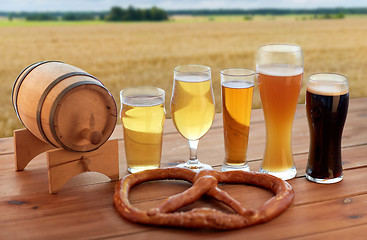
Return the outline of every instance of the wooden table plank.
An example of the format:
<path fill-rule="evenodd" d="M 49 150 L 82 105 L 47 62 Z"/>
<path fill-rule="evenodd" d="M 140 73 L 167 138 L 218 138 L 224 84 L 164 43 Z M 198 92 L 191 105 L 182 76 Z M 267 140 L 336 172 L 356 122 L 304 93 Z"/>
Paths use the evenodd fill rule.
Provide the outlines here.
<path fill-rule="evenodd" d="M 9 163 L 0 165 L 0 170 L 2 173 L 0 176 L 0 181 L 4 182 L 8 179 L 16 179 L 17 176 L 22 177 L 22 181 L 11 181 L 5 185 L 0 185 L 0 196 L 7 195 L 13 193 L 17 194 L 21 192 L 25 193 L 30 192 L 48 192 L 48 182 L 47 175 L 46 162 L 43 155 L 41 156 L 30 163 L 29 167 L 27 167 L 25 171 L 17 172 L 14 171 L 13 160 L 6 159 L 6 156 L 0 156 L 0 161 Z M 363 150 L 366 148 L 362 145 L 355 148 L 346 148 L 343 151 L 344 168 L 363 166 L 365 163 L 364 157 L 367 153 Z M 86 184 L 90 184 L 103 181 L 109 181 L 108 178 L 96 173 L 91 173 L 84 177 L 77 177 L 70 182 L 66 187 L 71 187 Z M 162 162 L 164 166 L 171 166 L 171 164 L 176 159 L 184 160 L 185 152 L 189 150 L 184 148 L 179 151 L 177 149 L 166 156 L 164 158 Z M 307 160 L 307 153 L 305 154 L 301 154 L 295 155 L 295 163 L 298 170 L 298 176 L 303 176 Z M 216 151 L 211 151 L 212 158 L 207 157 L 206 159 L 212 160 L 210 164 L 219 166 L 223 163 L 221 157 L 216 156 L 220 147 L 216 147 Z M 123 147 L 120 145 L 120 158 L 122 158 L 120 162 L 121 172 L 122 176 L 126 174 L 126 165 L 123 159 Z M 255 170 L 259 169 L 260 163 L 259 159 L 256 161 L 252 161 L 249 163 L 250 169 Z M 212 144 L 207 144 L 206 148 L 210 151 Z M 169 143 L 175 144 L 174 140 L 170 139 Z M 174 144 L 169 147 L 175 148 Z M 363 133 L 366 131 L 361 131 L 359 132 Z M 352 161 L 348 159 L 355 159 Z"/>
<path fill-rule="evenodd" d="M 306 205 L 294 206 L 275 219 L 268 223 L 254 226 L 249 228 L 232 231 L 209 231 L 187 230 L 174 228 L 156 229 L 149 231 L 140 232 L 133 234 L 126 234 L 117 237 L 120 239 L 174 239 L 179 237 L 181 239 L 200 239 L 204 238 L 217 239 L 243 239 L 244 237 L 247 239 L 277 239 L 296 238 L 306 236 L 312 234 L 317 234 L 329 231 L 333 231 L 345 228 L 353 227 L 357 225 L 367 225 L 367 220 L 366 216 L 367 210 L 365 207 L 367 203 L 367 194 L 346 199 L 338 199 L 329 201 L 314 203 Z"/>
<path fill-rule="evenodd" d="M 120 239 L 129 238 L 140 239 L 147 238 L 151 239 L 186 238 L 196 239 L 206 237 L 239 239 L 248 238 L 265 239 L 270 236 L 274 239 L 294 238 L 309 239 L 317 239 L 327 236 L 348 236 L 355 231 L 359 237 L 366 232 L 367 220 L 366 216 L 367 192 L 367 163 L 365 159 L 367 152 L 367 98 L 351 99 L 348 117 L 343 136 L 343 156 L 344 180 L 338 184 L 322 185 L 309 182 L 304 176 L 307 159 L 309 137 L 304 105 L 298 106 L 294 123 L 293 144 L 295 163 L 298 171 L 297 178 L 288 181 L 295 189 L 296 196 L 291 208 L 271 222 L 250 228 L 233 231 L 204 231 L 145 226 L 131 223 L 121 218 L 114 208 L 112 198 L 115 182 L 109 182 L 108 177 L 95 173 L 86 173 L 73 178 L 57 195 L 49 195 L 46 163 L 44 154 L 39 156 L 22 172 L 15 172 L 12 138 L 0 139 L 0 226 L 1 224 L 0 239 L 66 239 Z M 145 209 L 155 206 L 165 197 L 181 192 L 191 185 L 185 182 L 159 181 L 140 185 L 132 190 L 130 198 L 135 206 Z M 209 163 L 219 170 L 222 163 L 224 154 L 222 124 L 221 114 L 217 114 L 211 130 L 199 143 L 199 157 L 201 161 Z M 187 142 L 176 132 L 171 120 L 166 120 L 162 161 L 162 166 L 171 166 L 185 161 L 188 156 Z M 249 164 L 251 169 L 257 170 L 260 165 L 265 143 L 265 129 L 262 109 L 253 110 L 250 133 Z M 249 208 L 257 207 L 271 196 L 270 192 L 250 186 L 234 185 L 223 185 L 222 188 Z M 121 175 L 126 175 L 126 165 L 124 159 L 123 140 L 121 126 L 118 126 L 112 137 L 119 139 Z M 227 209 L 208 199 L 202 199 L 191 207 L 211 206 L 227 211 Z"/>
<path fill-rule="evenodd" d="M 0 155 L 14 153 L 13 144 L 13 140 L 12 136 L 7 138 L 0 138 Z M 354 98 L 356 99 L 351 99 L 351 103 L 349 107 L 348 114 L 355 111 L 366 110 L 367 102 L 367 98 Z M 253 109 L 251 119 L 251 125 L 257 122 L 263 122 L 264 120 L 262 109 Z M 118 120 L 118 124 L 115 129 L 111 136 L 112 139 L 123 139 L 123 134 L 122 129 L 121 122 L 122 121 Z M 176 133 L 176 130 L 172 122 L 169 119 L 165 124 L 164 129 L 164 133 L 169 134 Z M 295 118 L 302 118 L 306 115 L 304 104 L 299 104 L 297 108 L 296 114 Z M 222 124 L 222 118 L 221 113 L 217 113 L 213 123 L 212 128 L 221 128 Z"/>
<path fill-rule="evenodd" d="M 314 234 L 310 234 L 307 236 L 297 237 L 298 240 L 305 240 L 326 239 L 352 239 L 350 238 L 357 239 L 366 239 L 367 228 L 367 224 L 364 224 L 360 225 L 338 229 L 332 231 L 328 231 Z"/>
<path fill-rule="evenodd" d="M 220 237 L 216 234 L 221 234 L 222 237 L 228 236 L 228 232 L 206 231 L 187 230 L 156 227 L 150 227 L 131 223 L 119 217 L 111 206 L 107 206 L 94 209 L 91 208 L 87 210 L 69 212 L 62 214 L 44 216 L 39 218 L 6 222 L 1 225 L 5 229 L 14 229 L 20 226 L 27 226 L 19 232 L 30 239 L 39 239 L 44 237 L 45 233 L 49 238 L 57 236 L 61 237 L 65 234 L 69 234 L 75 237 L 92 238 L 129 235 L 130 238 L 139 239 L 144 238 L 147 230 L 152 239 L 167 239 L 171 237 L 188 237 L 203 236 L 208 237 L 213 236 Z M 367 224 L 366 214 L 367 194 L 345 198 L 341 198 L 304 205 L 293 206 L 280 216 L 268 223 L 253 227 L 230 232 L 231 238 L 235 238 L 240 236 L 255 237 L 260 233 L 272 229 L 271 235 L 273 239 L 280 239 L 306 235 L 310 233 L 320 233 L 326 231 L 335 230 L 362 224 Z M 4 234 L 13 234 L 6 231 L 0 233 L 1 239 L 6 239 L 11 235 L 1 235 Z M 53 229 L 46 233 L 41 229 Z"/>
<path fill-rule="evenodd" d="M 70 211 L 75 211 L 88 210 L 88 206 L 93 208 L 103 206 L 107 206 L 112 204 L 112 196 L 114 189 L 114 183 L 108 183 L 74 187 L 74 191 L 71 191 L 73 187 L 63 189 L 58 195 L 49 195 L 47 191 L 47 179 L 45 178 L 42 184 L 45 187 L 43 191 L 37 192 L 32 188 L 29 192 L 22 192 L 22 195 L 17 194 L 1 197 L 0 210 L 3 214 L 3 219 L 9 221 L 29 219 L 35 219 L 38 215 L 34 208 L 42 205 L 44 209 L 43 214 L 62 213 L 66 213 Z M 293 205 L 299 205 L 306 204 L 314 202 L 315 200 L 322 201 L 329 200 L 335 197 L 344 197 L 363 194 L 367 194 L 367 181 L 365 181 L 367 172 L 363 164 L 366 160 L 362 157 L 367 154 L 367 146 L 359 146 L 358 149 L 346 149 L 349 151 L 343 151 L 343 158 L 355 158 L 356 161 L 344 163 L 344 170 L 345 178 L 341 183 L 334 185 L 319 185 L 308 182 L 305 178 L 300 177 L 290 181 L 296 192 L 296 197 Z M 181 183 L 173 182 L 175 183 L 152 184 L 148 183 L 137 187 L 138 191 L 132 192 L 131 199 L 132 202 L 142 202 L 146 201 L 159 200 L 187 189 L 190 185 L 183 182 Z M 229 185 L 223 188 L 236 198 L 241 195 L 241 191 L 246 191 L 246 188 L 242 188 L 236 185 L 233 186 Z M 260 196 L 255 196 L 249 200 L 264 201 Z M 22 212 L 17 214 L 20 205 L 23 208 Z M 248 204 L 245 199 L 238 198 L 240 201 Z M 305 153 L 300 159 L 304 164 Z M 86 174 L 85 179 L 89 179 L 91 174 Z M 9 202 L 22 203 L 10 205 Z M 15 189 L 12 185 L 7 187 L 11 189 Z M 28 186 L 32 186 L 32 178 Z M 337 195 L 333 194 L 333 191 L 338 191 Z M 14 205 L 14 209 L 8 207 Z M 151 193 L 146 194 L 149 189 Z M 164 193 L 160 190 L 164 188 Z M 94 200 L 98 198 L 98 203 Z M 79 194 L 75 195 L 76 190 Z M 2 182 L 7 179 L 1 179 Z"/>
<path fill-rule="evenodd" d="M 4 219 L 8 224 L 21 221 L 28 225 L 32 225 L 35 220 L 39 218 L 52 217 L 53 221 L 62 221 L 58 218 L 63 218 L 71 212 L 83 213 L 87 214 L 95 209 L 101 209 L 101 215 L 117 215 L 112 206 L 113 183 L 110 183 L 107 190 L 105 184 L 98 184 L 87 188 L 81 187 L 76 191 L 80 194 L 76 195 L 74 191 L 64 191 L 60 194 L 56 195 L 41 194 L 31 194 L 26 198 L 10 198 L 6 201 L 2 197 L 2 203 L 7 203 L 7 206 L 0 205 L 0 210 L 3 216 L 8 217 Z M 316 201 L 321 202 L 334 199 L 347 198 L 356 195 L 366 195 L 367 187 L 366 181 L 363 181 L 367 176 L 366 168 L 358 168 L 355 170 L 345 171 L 345 178 L 341 183 L 333 185 L 317 185 L 309 182 L 303 178 L 297 178 L 290 181 L 296 192 L 296 197 L 293 205 L 296 206 L 310 204 Z M 132 195 L 132 202 L 137 202 L 141 204 L 145 201 L 149 201 L 149 205 L 154 206 L 166 195 L 159 189 L 175 189 L 174 194 L 179 192 L 188 187 L 184 184 L 172 186 L 169 188 L 161 186 L 165 184 L 158 184 L 153 190 L 156 196 L 147 196 L 146 190 L 152 188 L 153 184 L 148 184 L 137 190 L 137 196 Z M 268 194 L 259 194 L 258 189 L 255 195 L 242 194 L 249 192 L 249 187 L 243 186 L 242 189 L 238 186 L 229 185 L 224 189 L 247 206 L 253 207 L 251 204 L 265 201 L 270 195 Z M 19 202 L 24 202 L 19 204 L 13 203 L 9 203 L 10 201 Z M 38 215 L 40 210 L 42 210 L 42 215 Z M 360 185 L 354 185 L 357 181 Z M 157 202 L 152 200 L 157 198 Z M 108 220 L 102 218 L 101 221 Z M 67 225 L 68 228 L 72 226 Z"/>

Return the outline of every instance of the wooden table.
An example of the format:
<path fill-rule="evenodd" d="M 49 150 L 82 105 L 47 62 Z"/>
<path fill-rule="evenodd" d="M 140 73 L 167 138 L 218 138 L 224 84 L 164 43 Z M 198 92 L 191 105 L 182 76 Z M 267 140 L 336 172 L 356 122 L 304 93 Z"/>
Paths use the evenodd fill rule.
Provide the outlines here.
<path fill-rule="evenodd" d="M 307 181 L 304 176 L 308 153 L 309 137 L 304 105 L 299 105 L 296 113 L 293 130 L 293 153 L 298 173 L 296 178 L 289 181 L 295 191 L 295 198 L 290 208 L 278 217 L 267 223 L 240 230 L 226 231 L 192 230 L 173 228 L 145 226 L 132 223 L 123 219 L 115 210 L 112 199 L 115 182 L 111 182 L 104 175 L 97 173 L 85 173 L 73 178 L 58 194 L 49 195 L 48 190 L 48 181 L 45 154 L 40 155 L 30 163 L 24 171 L 16 172 L 14 166 L 13 138 L 0 139 L 0 239 L 203 239 L 284 239 L 288 238 L 309 239 L 336 239 L 366 237 L 367 227 L 367 97 L 358 99 L 351 99 L 348 116 L 343 136 L 342 152 L 344 171 L 344 180 L 338 184 L 322 185 Z M 190 187 L 188 183 L 180 181 L 162 181 L 141 184 L 132 190 L 130 198 L 136 207 L 148 209 L 170 195 L 178 193 Z M 212 127 L 199 143 L 198 155 L 202 162 L 210 163 L 218 171 L 223 161 L 224 152 L 221 114 L 217 114 Z M 162 162 L 162 167 L 173 166 L 188 159 L 188 147 L 186 142 L 176 131 L 171 121 L 167 119 L 165 127 Z M 265 138 L 265 129 L 262 109 L 253 110 L 250 134 L 248 157 L 251 170 L 258 170 L 264 150 Z M 238 185 L 223 185 L 222 188 L 248 208 L 256 208 L 272 196 L 272 192 L 250 186 Z M 118 126 L 111 138 L 119 138 L 121 176 L 127 175 L 125 160 L 121 126 Z M 215 205 L 215 201 L 206 198 L 192 205 L 196 207 Z"/>

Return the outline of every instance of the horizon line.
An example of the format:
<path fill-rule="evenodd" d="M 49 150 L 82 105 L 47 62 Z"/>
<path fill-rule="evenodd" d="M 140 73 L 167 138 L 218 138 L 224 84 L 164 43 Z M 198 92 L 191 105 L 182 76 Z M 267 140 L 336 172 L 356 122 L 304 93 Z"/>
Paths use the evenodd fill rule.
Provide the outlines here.
<path fill-rule="evenodd" d="M 184 12 L 207 11 L 241 11 L 246 12 L 264 10 L 268 10 L 277 11 L 281 10 L 294 11 L 304 11 L 327 10 L 337 10 L 341 9 L 345 10 L 358 9 L 367 9 L 367 6 L 363 7 L 325 7 L 303 8 L 278 8 L 272 7 L 252 8 L 248 9 L 240 8 L 212 8 L 190 9 L 191 8 L 183 9 L 167 9 L 156 7 L 162 9 L 167 12 Z M 157 6 L 153 6 L 149 8 L 134 7 L 133 5 L 126 7 L 116 6 L 112 6 L 108 9 L 102 10 L 39 10 L 41 11 L 35 10 L 30 11 L 28 10 L 0 10 L 1 13 L 22 13 L 29 12 L 33 13 L 46 12 L 52 12 L 56 13 L 57 12 L 61 13 L 66 12 L 103 12 L 110 11 L 111 8 L 116 7 L 120 7 L 123 9 L 127 9 L 130 7 L 137 9 L 150 9 Z"/>

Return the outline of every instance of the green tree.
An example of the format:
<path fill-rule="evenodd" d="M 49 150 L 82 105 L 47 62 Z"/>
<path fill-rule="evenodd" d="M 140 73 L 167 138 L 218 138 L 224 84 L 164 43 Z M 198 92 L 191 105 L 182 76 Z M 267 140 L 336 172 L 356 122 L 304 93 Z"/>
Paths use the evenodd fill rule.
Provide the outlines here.
<path fill-rule="evenodd" d="M 91 13 L 83 12 L 68 12 L 62 16 L 62 20 L 67 21 L 78 21 L 89 20 L 93 20 L 95 19 L 95 15 Z"/>
<path fill-rule="evenodd" d="M 152 7 L 150 10 L 150 16 L 152 18 L 147 20 L 159 21 L 162 20 L 167 20 L 168 18 L 168 17 L 167 13 L 163 10 L 156 7 Z"/>
<path fill-rule="evenodd" d="M 65 21 L 74 21 L 78 20 L 76 14 L 72 13 L 67 13 L 61 18 Z"/>
<path fill-rule="evenodd" d="M 154 7 L 150 9 L 139 9 L 132 7 L 134 6 L 129 6 L 127 10 L 120 8 L 122 7 L 112 7 L 110 11 L 106 17 L 105 16 L 105 20 L 110 21 L 163 21 L 168 19 L 168 17 L 167 13 L 163 10 L 156 7 Z"/>
<path fill-rule="evenodd" d="M 26 18 L 27 21 L 45 21 L 58 20 L 57 16 L 51 13 L 46 13 L 40 12 L 42 13 L 35 13 L 27 15 Z"/>
<path fill-rule="evenodd" d="M 115 6 L 113 7 L 112 7 L 109 13 L 106 17 L 106 20 L 109 21 L 121 21 L 125 20 L 124 17 L 126 15 L 126 11 L 120 7 L 116 6 Z"/>

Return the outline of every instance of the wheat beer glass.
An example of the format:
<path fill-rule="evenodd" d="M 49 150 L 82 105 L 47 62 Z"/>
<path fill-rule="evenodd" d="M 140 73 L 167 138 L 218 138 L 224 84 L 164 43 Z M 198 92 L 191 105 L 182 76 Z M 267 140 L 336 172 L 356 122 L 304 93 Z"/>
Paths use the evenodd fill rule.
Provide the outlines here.
<path fill-rule="evenodd" d="M 293 159 L 291 137 L 292 139 L 292 127 L 303 76 L 303 53 L 301 47 L 294 45 L 275 44 L 271 45 L 266 45 L 259 47 L 256 58 L 257 80 L 264 114 L 266 129 L 266 141 L 265 150 L 260 170 L 260 172 L 268 173 L 284 180 L 292 179 L 296 174 L 296 170 Z"/>
<path fill-rule="evenodd" d="M 249 171 L 249 167 L 247 163 L 247 152 L 249 132 L 253 97 L 253 93 L 255 76 L 255 72 L 251 70 L 242 68 L 235 68 L 233 69 L 226 69 L 221 71 L 221 87 L 222 95 L 223 117 L 224 142 L 225 144 L 225 159 L 222 167 L 222 171 L 239 170 Z"/>
<path fill-rule="evenodd" d="M 128 170 L 129 172 L 133 173 L 148 169 L 152 169 L 159 168 L 161 159 L 162 145 L 163 127 L 165 119 L 165 110 L 164 106 L 165 98 L 165 91 L 159 88 L 146 86 L 123 89 L 120 93 L 121 103 L 121 109 L 120 116 L 122 121 L 124 134 L 125 153 Z"/>
<path fill-rule="evenodd" d="M 308 160 L 306 171 L 306 178 L 311 181 L 318 183 L 335 183 L 341 181 L 343 177 L 342 169 L 341 148 L 342 133 L 347 116 L 349 100 L 349 94 L 348 79 L 344 76 L 337 74 L 325 73 L 310 75 L 306 93 L 306 111 L 308 120 L 310 135 L 310 144 Z"/>
<path fill-rule="evenodd" d="M 197 171 L 205 169 L 213 169 L 210 165 L 202 163 L 197 159 L 197 148 L 200 137 L 201 138 L 205 135 L 211 126 L 214 118 L 215 109 L 214 102 L 211 79 L 211 70 L 209 67 L 200 65 L 182 65 L 184 66 L 179 66 L 174 69 L 174 79 L 171 103 L 171 113 L 172 119 L 176 128 L 181 135 L 188 140 L 190 151 L 190 158 L 186 163 L 180 164 L 176 167 L 188 168 Z"/>

